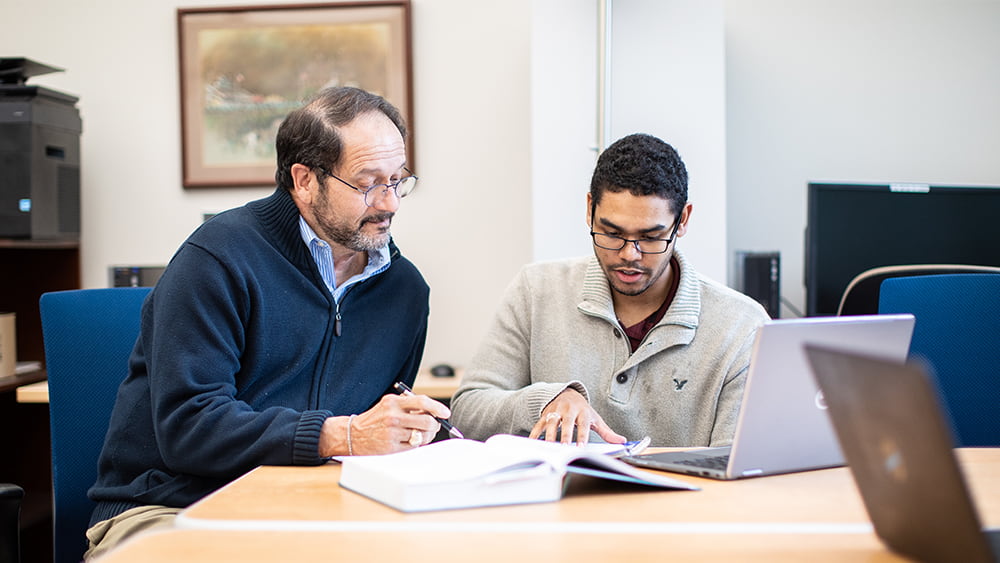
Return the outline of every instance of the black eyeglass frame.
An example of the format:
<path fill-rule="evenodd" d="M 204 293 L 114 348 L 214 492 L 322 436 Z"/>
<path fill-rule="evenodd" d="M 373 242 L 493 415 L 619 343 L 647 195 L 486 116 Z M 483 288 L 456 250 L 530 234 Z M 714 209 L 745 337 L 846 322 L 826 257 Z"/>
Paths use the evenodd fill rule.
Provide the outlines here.
<path fill-rule="evenodd" d="M 367 188 L 360 188 L 351 184 L 337 176 L 333 174 L 325 168 L 321 166 L 317 167 L 321 173 L 337 180 L 346 186 L 362 194 L 367 207 L 372 207 L 372 203 L 368 202 L 368 194 L 379 188 L 383 189 L 382 194 L 391 189 L 400 200 L 410 194 L 415 187 L 418 177 L 411 172 L 407 167 L 402 168 L 410 175 L 399 179 L 395 183 L 373 185 Z M 398 186 L 404 182 L 412 180 L 413 187 L 401 195 L 398 193 Z"/>
<path fill-rule="evenodd" d="M 678 214 L 671 232 L 670 237 L 665 239 L 659 238 L 633 239 L 627 239 L 619 236 L 593 231 L 593 224 L 591 224 L 591 229 L 590 234 L 595 246 L 606 250 L 621 251 L 628 243 L 632 243 L 640 254 L 663 254 L 669 249 L 670 243 L 674 240 L 681 221 L 681 215 Z M 650 252 L 644 251 L 639 244 L 641 242 L 653 242 L 651 241 L 663 242 L 664 246 L 663 250 Z M 597 235 L 621 241 L 621 244 L 616 248 L 604 246 L 598 243 Z M 594 216 L 592 211 L 591 217 Z"/>

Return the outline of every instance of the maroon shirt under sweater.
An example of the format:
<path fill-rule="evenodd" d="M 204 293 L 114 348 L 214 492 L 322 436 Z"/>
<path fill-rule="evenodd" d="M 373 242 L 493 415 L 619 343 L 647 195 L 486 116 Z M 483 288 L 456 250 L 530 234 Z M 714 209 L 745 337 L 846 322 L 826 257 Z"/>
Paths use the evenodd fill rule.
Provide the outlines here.
<path fill-rule="evenodd" d="M 658 309 L 645 319 L 629 327 L 623 327 L 630 343 L 631 351 L 635 352 L 645 336 L 662 318 L 672 302 L 679 285 L 680 269 L 678 262 L 675 257 L 671 257 L 670 268 L 673 274 L 670 287 L 667 295 L 664 301 Z"/>

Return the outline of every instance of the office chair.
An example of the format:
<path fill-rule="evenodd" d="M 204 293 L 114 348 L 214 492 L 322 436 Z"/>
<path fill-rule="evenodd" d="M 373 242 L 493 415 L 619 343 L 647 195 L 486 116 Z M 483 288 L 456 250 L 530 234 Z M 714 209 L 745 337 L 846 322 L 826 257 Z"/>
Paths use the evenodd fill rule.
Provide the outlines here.
<path fill-rule="evenodd" d="M 20 486 L 8 483 L 0 483 L 0 563 L 20 563 L 20 524 L 19 520 L 21 501 L 25 492 Z"/>
<path fill-rule="evenodd" d="M 127 375 L 127 362 L 139 332 L 141 304 L 151 288 L 105 288 L 44 293 L 39 300 L 49 389 L 54 516 L 53 545 L 55 563 L 80 562 L 87 545 L 85 535 L 94 506 L 85 493 L 96 480 L 98 459 L 107 430 L 118 387 Z"/>
<path fill-rule="evenodd" d="M 845 289 L 838 307 L 837 316 L 851 315 L 874 314 L 879 311 L 879 293 L 882 282 L 888 278 L 922 275 L 970 273 L 1000 273 L 1000 267 L 954 264 L 917 264 L 913 265 L 897 265 L 877 267 L 865 271 L 855 276 Z"/>
<path fill-rule="evenodd" d="M 1000 446 L 1000 418 L 997 414 L 997 407 L 1000 403 L 1000 283 L 1000 274 L 982 274 L 969 273 L 891 278 L 883 282 L 880 290 L 879 313 L 912 313 L 916 320 L 910 351 L 910 358 L 920 357 L 932 367 L 937 379 L 936 383 L 955 430 L 957 446 Z"/>

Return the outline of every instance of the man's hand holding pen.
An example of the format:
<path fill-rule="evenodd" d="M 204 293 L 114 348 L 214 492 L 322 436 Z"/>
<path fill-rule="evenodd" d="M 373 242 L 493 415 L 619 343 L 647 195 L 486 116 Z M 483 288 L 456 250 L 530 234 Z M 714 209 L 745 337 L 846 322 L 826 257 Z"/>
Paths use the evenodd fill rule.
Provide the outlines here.
<path fill-rule="evenodd" d="M 432 415 L 442 427 L 446 429 L 451 437 L 460 439 L 464 439 L 464 435 L 447 420 L 447 416 L 444 417 Z M 410 388 L 404 382 L 397 382 L 393 385 L 395 390 L 402 395 L 407 396 L 416 396 Z"/>
<path fill-rule="evenodd" d="M 411 394 L 385 395 L 369 410 L 357 415 L 328 418 L 323 426 L 320 442 L 320 454 L 325 457 L 340 455 L 373 455 L 393 453 L 410 449 L 429 443 L 434 439 L 441 427 L 441 422 L 451 415 L 450 410 L 445 405 L 426 396 Z"/>

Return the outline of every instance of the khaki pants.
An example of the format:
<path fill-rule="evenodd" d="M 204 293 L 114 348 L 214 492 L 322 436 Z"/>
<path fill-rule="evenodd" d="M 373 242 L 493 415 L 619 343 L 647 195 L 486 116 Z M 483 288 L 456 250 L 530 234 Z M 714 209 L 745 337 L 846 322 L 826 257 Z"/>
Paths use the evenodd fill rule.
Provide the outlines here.
<path fill-rule="evenodd" d="M 141 506 L 126 511 L 110 519 L 97 523 L 86 532 L 86 536 L 89 541 L 89 548 L 84 556 L 84 560 L 90 560 L 106 553 L 127 539 L 141 532 L 172 527 L 175 518 L 181 509 L 162 506 Z"/>

